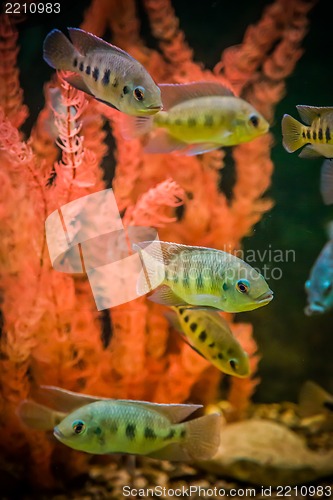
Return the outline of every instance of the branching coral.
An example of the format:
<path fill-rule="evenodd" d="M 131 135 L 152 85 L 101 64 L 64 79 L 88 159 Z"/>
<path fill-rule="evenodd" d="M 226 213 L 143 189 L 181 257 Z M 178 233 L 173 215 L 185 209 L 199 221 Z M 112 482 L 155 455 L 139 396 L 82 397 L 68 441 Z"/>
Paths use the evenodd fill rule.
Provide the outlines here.
<path fill-rule="evenodd" d="M 50 468 L 56 447 L 41 434 L 25 430 L 19 423 L 16 414 L 17 405 L 39 384 L 53 384 L 73 390 L 106 396 L 168 402 L 194 401 L 207 402 L 216 395 L 221 375 L 171 332 L 163 314 L 163 308 L 142 298 L 99 314 L 96 309 L 86 277 L 62 274 L 52 269 L 47 253 L 44 230 L 46 216 L 69 201 L 104 188 L 102 161 L 107 152 L 103 124 L 108 120 L 115 142 L 114 155 L 116 166 L 112 184 L 124 225 L 148 225 L 158 228 L 160 239 L 231 250 L 239 248 L 241 239 L 273 204 L 262 196 L 269 186 L 273 167 L 270 157 L 272 138 L 270 134 L 231 150 L 237 178 L 230 197 L 219 189 L 225 158 L 223 150 L 195 157 L 144 154 L 140 140 L 127 141 L 122 138 L 119 114 L 74 89 L 64 81 L 61 75 L 45 86 L 45 107 L 40 114 L 29 138 L 24 140 L 19 129 L 27 115 L 18 81 L 16 28 L 5 15 L 1 20 L 0 47 L 3 62 L 0 71 L 0 175 L 2 190 L 0 196 L 0 231 L 1 241 L 0 270 L 3 325 L 0 349 L 0 445 L 9 456 L 28 448 L 32 476 L 50 484 Z M 211 79 L 231 84 L 237 93 L 252 103 L 269 119 L 273 117 L 275 105 L 283 95 L 285 78 L 291 73 L 301 53 L 300 44 L 307 26 L 306 15 L 313 3 L 303 0 L 276 0 L 265 12 L 258 24 L 249 28 L 242 44 L 225 50 L 213 73 L 195 61 L 169 0 L 145 0 L 143 4 L 149 20 L 152 33 L 159 45 L 159 50 L 148 49 L 140 35 L 140 25 L 134 0 L 100 2 L 93 0 L 81 27 L 102 36 L 109 27 L 113 36 L 112 41 L 125 49 L 142 62 L 158 82 L 176 82 Z M 258 380 L 232 380 L 229 398 L 241 415 Z M 254 374 L 258 363 L 251 325 L 234 324 L 233 329 L 250 354 Z"/>

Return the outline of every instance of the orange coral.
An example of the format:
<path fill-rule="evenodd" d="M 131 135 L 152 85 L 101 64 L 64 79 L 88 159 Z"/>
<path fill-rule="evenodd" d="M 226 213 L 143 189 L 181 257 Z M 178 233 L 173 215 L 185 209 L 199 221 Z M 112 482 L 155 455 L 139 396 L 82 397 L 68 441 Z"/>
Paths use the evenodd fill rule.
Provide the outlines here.
<path fill-rule="evenodd" d="M 2 55 L 0 102 L 0 181 L 5 190 L 0 193 L 0 233 L 2 244 L 0 262 L 3 326 L 0 348 L 0 442 L 7 455 L 29 448 L 32 477 L 50 484 L 50 467 L 55 447 L 44 436 L 20 427 L 16 414 L 17 405 L 39 384 L 53 384 L 73 390 L 115 397 L 175 402 L 191 400 L 205 403 L 216 395 L 221 374 L 170 332 L 162 307 L 143 298 L 99 314 L 96 310 L 89 284 L 84 276 L 65 275 L 53 270 L 46 252 L 44 225 L 47 215 L 69 201 L 104 188 L 103 173 L 100 167 L 107 150 L 103 125 L 108 119 L 115 143 L 115 171 L 112 184 L 124 225 L 150 225 L 159 228 L 160 239 L 231 250 L 239 248 L 241 239 L 273 204 L 262 196 L 269 186 L 273 167 L 270 157 L 272 138 L 269 134 L 250 143 L 233 148 L 231 160 L 235 164 L 236 180 L 230 197 L 219 189 L 225 158 L 223 150 L 195 157 L 144 154 L 140 140 L 126 141 L 121 136 L 119 114 L 72 88 L 60 77 L 45 87 L 46 103 L 28 140 L 24 141 L 18 129 L 27 115 L 18 81 L 16 30 L 5 15 L 1 20 L 0 51 Z M 127 50 L 143 63 L 157 81 L 172 82 L 212 79 L 232 85 L 237 93 L 251 102 L 269 119 L 273 117 L 275 105 L 283 95 L 285 77 L 291 73 L 301 53 L 300 44 L 307 26 L 306 15 L 313 3 L 305 0 L 277 0 L 267 9 L 257 25 L 249 27 L 242 44 L 226 49 L 213 72 L 193 60 L 193 52 L 181 31 L 170 0 L 144 0 L 143 4 L 154 36 L 159 42 L 160 52 L 147 48 L 140 35 L 140 24 L 134 0 L 93 1 L 85 15 L 82 27 L 102 37 L 109 26 L 114 36 L 112 41 Z M 229 398 L 240 414 L 244 411 L 259 379 L 255 378 L 245 380 L 232 380 Z M 258 360 L 251 325 L 235 324 L 233 329 L 249 352 L 254 374 Z M 50 88 L 57 88 L 61 95 L 60 106 L 51 110 Z M 54 114 L 58 140 L 50 123 Z M 61 161 L 55 161 L 61 151 Z"/>

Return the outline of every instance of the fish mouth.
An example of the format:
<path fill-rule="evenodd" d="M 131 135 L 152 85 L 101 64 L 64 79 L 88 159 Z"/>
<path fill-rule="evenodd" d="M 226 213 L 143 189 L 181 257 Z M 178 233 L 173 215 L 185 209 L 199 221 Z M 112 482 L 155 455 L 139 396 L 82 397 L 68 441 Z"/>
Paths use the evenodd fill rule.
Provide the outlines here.
<path fill-rule="evenodd" d="M 304 309 L 304 313 L 308 316 L 310 316 L 324 313 L 325 311 L 324 307 L 323 306 L 319 304 L 314 303 L 309 305 Z"/>
<path fill-rule="evenodd" d="M 259 304 L 268 304 L 273 298 L 273 293 L 270 289 L 268 292 L 266 292 L 258 297 L 257 296 L 256 302 Z"/>
<path fill-rule="evenodd" d="M 59 426 L 56 426 L 53 433 L 56 438 L 60 440 L 64 438 L 65 437 L 63 433 L 62 433 L 58 427 Z"/>

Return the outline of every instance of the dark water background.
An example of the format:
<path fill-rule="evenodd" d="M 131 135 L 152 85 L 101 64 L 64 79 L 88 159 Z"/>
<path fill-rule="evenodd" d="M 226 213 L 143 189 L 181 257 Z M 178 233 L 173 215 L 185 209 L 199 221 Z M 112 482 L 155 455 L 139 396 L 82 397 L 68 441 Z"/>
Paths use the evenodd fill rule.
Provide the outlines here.
<path fill-rule="evenodd" d="M 333 312 L 322 316 L 306 317 L 303 312 L 306 301 L 304 285 L 311 267 L 326 241 L 325 225 L 333 216 L 333 208 L 323 206 L 319 191 L 319 174 L 322 160 L 302 160 L 295 154 L 289 154 L 283 149 L 281 141 L 281 118 L 285 112 L 297 117 L 296 104 L 304 104 L 318 106 L 333 106 L 332 36 L 331 32 L 332 18 L 328 13 L 326 1 L 320 0 L 310 13 L 309 31 L 303 43 L 305 51 L 294 72 L 287 80 L 287 94 L 277 107 L 272 129 L 275 139 L 272 155 L 275 167 L 271 188 L 267 194 L 275 200 L 275 206 L 254 228 L 253 235 L 244 240 L 244 249 L 261 251 L 269 250 L 295 251 L 295 262 L 271 263 L 266 259 L 261 265 L 280 266 L 283 274 L 281 279 L 269 283 L 275 294 L 273 302 L 268 306 L 252 312 L 237 315 L 237 320 L 253 322 L 255 337 L 258 343 L 262 357 L 260 368 L 261 383 L 255 395 L 255 400 L 268 402 L 284 400 L 296 400 L 300 385 L 307 379 L 315 380 L 333 393 L 333 370 L 332 365 L 333 343 Z M 195 51 L 195 59 L 204 62 L 210 69 L 218 59 L 224 48 L 241 42 L 247 26 L 259 20 L 264 6 L 272 3 L 265 0 L 253 2 L 246 1 L 200 0 L 174 0 L 173 4 L 189 43 Z M 33 15 L 20 26 L 20 37 L 21 51 L 19 57 L 22 83 L 26 101 L 32 113 L 25 127 L 29 130 L 43 104 L 42 86 L 49 78 L 53 72 L 42 59 L 41 48 L 44 37 L 53 28 L 64 29 L 68 26 L 78 26 L 82 20 L 82 12 L 89 1 L 61 2 L 61 15 L 45 16 Z M 155 43 L 148 31 L 146 19 L 143 14 L 142 21 L 143 36 L 152 47 Z M 142 6 L 139 1 L 139 8 L 142 13 Z"/>

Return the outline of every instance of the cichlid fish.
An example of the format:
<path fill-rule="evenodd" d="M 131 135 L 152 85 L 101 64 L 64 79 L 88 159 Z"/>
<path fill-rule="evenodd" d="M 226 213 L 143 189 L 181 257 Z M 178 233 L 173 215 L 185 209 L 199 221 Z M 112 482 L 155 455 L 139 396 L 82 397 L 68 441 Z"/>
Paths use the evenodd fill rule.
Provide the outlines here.
<path fill-rule="evenodd" d="M 287 114 L 284 115 L 282 121 L 283 146 L 289 153 L 293 152 L 307 144 L 307 145 L 301 152 L 299 156 L 303 158 L 311 158 L 321 156 L 328 158 L 333 158 L 333 107 L 318 107 L 299 105 L 296 107 L 302 120 L 307 124 L 305 125 Z"/>
<path fill-rule="evenodd" d="M 128 117 L 123 117 L 123 134 L 125 138 L 132 138 L 150 132 L 144 147 L 145 152 L 154 153 L 166 153 L 177 151 L 187 155 L 196 155 L 225 146 L 232 146 L 249 141 L 267 132 L 269 128 L 269 124 L 259 112 L 249 103 L 234 95 L 230 89 L 217 82 L 196 82 L 183 84 L 160 84 L 163 106 L 163 111 L 151 117 L 135 119 Z"/>
<path fill-rule="evenodd" d="M 182 334 L 186 342 L 196 351 L 220 370 L 227 374 L 239 377 L 246 377 L 250 375 L 250 368 L 248 356 L 234 336 L 226 320 L 216 311 L 203 310 L 181 307 L 172 307 L 173 311 L 167 312 L 165 315 L 173 327 Z"/>
<path fill-rule="evenodd" d="M 305 310 L 305 315 L 321 314 L 333 309 L 333 224 L 331 223 L 328 230 L 329 234 L 329 240 L 322 249 L 311 270 L 309 278 L 305 284 L 305 288 L 308 298 L 308 304 Z"/>
<path fill-rule="evenodd" d="M 252 310 L 268 304 L 273 299 L 273 294 L 262 275 L 244 261 L 224 251 L 209 248 L 157 241 L 147 241 L 132 245 L 133 249 L 139 252 L 143 267 L 137 282 L 137 290 L 140 295 L 156 290 L 148 298 L 157 303 L 172 306 L 205 306 L 229 312 L 239 312 Z"/>
<path fill-rule="evenodd" d="M 317 430 L 333 431 L 333 395 L 329 393 L 313 381 L 306 381 L 302 387 L 299 396 L 299 402 L 298 406 L 300 415 L 303 419 L 303 424 L 310 422 L 313 428 L 315 424 Z"/>
<path fill-rule="evenodd" d="M 68 28 L 71 41 L 59 30 L 55 29 L 49 33 L 45 39 L 43 47 L 43 58 L 52 67 L 58 70 L 71 71 L 76 74 L 66 77 L 67 81 L 74 87 L 91 95 L 100 101 L 124 113 L 137 116 L 153 114 L 159 111 L 162 107 L 160 90 L 144 67 L 127 53 L 119 48 L 108 43 L 92 34 L 78 28 Z"/>
<path fill-rule="evenodd" d="M 94 454 L 126 453 L 149 456 L 153 458 L 172 460 L 189 460 L 199 457 L 204 459 L 213 456 L 217 450 L 219 444 L 220 424 L 220 416 L 216 414 L 208 415 L 185 422 L 181 422 L 200 406 L 190 405 L 161 404 L 138 401 L 114 400 L 108 401 L 98 401 L 84 406 L 67 415 L 54 429 L 54 436 L 64 444 L 74 449 Z"/>

